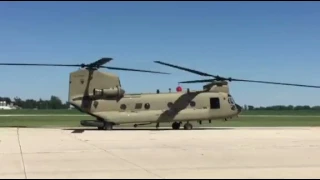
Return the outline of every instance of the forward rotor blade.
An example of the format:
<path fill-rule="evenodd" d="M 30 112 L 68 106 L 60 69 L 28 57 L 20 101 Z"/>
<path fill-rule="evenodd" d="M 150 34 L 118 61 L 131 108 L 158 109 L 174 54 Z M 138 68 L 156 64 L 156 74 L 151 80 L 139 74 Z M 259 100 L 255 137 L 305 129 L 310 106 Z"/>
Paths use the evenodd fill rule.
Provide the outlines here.
<path fill-rule="evenodd" d="M 278 82 L 262 81 L 249 80 L 241 79 L 236 79 L 230 78 L 227 80 L 233 81 L 248 82 L 258 83 L 267 84 L 282 85 L 292 86 L 307 87 L 316 88 L 320 88 L 320 86 L 308 85 L 298 84 L 286 83 Z"/>
<path fill-rule="evenodd" d="M 248 82 L 257 83 L 268 84 L 281 85 L 292 86 L 305 87 L 316 88 L 320 88 L 320 86 L 308 85 L 299 84 L 287 83 L 278 82 L 262 81 L 251 80 L 239 79 L 227 78 L 223 78 L 223 80 L 231 81 Z M 184 81 L 178 83 L 206 83 L 215 81 L 217 79 L 205 79 L 203 80 Z"/>
<path fill-rule="evenodd" d="M 155 71 L 143 70 L 137 69 L 125 68 L 115 67 L 105 66 L 101 66 L 101 68 L 105 68 L 115 70 L 131 71 L 140 72 L 152 73 L 159 74 L 171 74 L 169 73 Z"/>
<path fill-rule="evenodd" d="M 156 63 L 167 66 L 178 69 L 182 70 L 196 74 L 203 76 L 205 76 L 218 77 L 216 76 L 202 72 L 195 70 L 179 66 L 163 62 L 159 61 L 153 61 Z"/>
<path fill-rule="evenodd" d="M 74 67 L 79 67 L 80 65 L 80 67 L 83 65 L 79 64 L 78 65 L 74 64 L 38 64 L 22 63 L 0 63 L 0 65 L 5 65 L 20 66 L 59 66 Z"/>
<path fill-rule="evenodd" d="M 212 79 L 199 80 L 189 81 L 183 81 L 178 83 L 203 83 L 212 82 L 215 80 L 219 80 L 219 81 L 223 80 L 230 81 L 234 81 L 249 82 L 266 84 L 283 85 L 292 86 L 307 87 L 316 88 L 320 88 L 320 86 L 308 85 L 299 84 L 287 83 L 277 82 L 263 81 L 247 80 L 243 79 L 239 79 L 227 78 L 213 75 L 199 71 L 183 67 L 167 63 L 159 61 L 153 61 L 156 63 L 174 68 L 186 71 L 203 76 L 208 76 L 215 77 Z"/>

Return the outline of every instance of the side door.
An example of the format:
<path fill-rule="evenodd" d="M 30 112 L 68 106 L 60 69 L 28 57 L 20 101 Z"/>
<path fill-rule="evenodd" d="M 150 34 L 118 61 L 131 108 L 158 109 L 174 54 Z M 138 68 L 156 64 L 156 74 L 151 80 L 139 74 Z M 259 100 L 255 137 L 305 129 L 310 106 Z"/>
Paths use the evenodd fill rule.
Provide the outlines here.
<path fill-rule="evenodd" d="M 214 97 L 210 98 L 210 109 L 215 110 L 221 109 L 220 108 L 221 106 L 219 97 Z"/>

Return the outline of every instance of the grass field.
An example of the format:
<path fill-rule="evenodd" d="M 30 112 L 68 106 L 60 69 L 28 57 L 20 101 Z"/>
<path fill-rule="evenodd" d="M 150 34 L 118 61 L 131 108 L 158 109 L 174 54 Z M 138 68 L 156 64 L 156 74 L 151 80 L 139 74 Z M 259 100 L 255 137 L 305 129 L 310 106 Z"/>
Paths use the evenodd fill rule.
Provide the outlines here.
<path fill-rule="evenodd" d="M 271 110 L 254 110 L 252 111 L 245 111 L 241 114 L 246 115 L 304 115 L 302 116 L 312 115 L 310 116 L 319 115 L 320 117 L 320 111 L 318 110 L 298 110 L 294 111 L 286 110 L 275 111 Z M 23 109 L 21 110 L 0 110 L 0 115 L 3 114 L 84 114 L 76 110 L 33 110 Z"/>
<path fill-rule="evenodd" d="M 64 110 L 66 109 L 60 110 L 36 110 L 26 109 L 23 109 L 19 110 L 0 110 L 0 115 L 3 114 L 84 114 L 76 110 Z"/>
<path fill-rule="evenodd" d="M 227 127 L 259 127 L 292 126 L 320 126 L 320 112 L 316 111 L 311 111 L 305 110 L 307 111 L 249 111 L 245 112 L 239 117 L 226 122 L 222 121 L 223 120 L 213 121 L 210 125 L 207 121 L 200 125 L 196 122 L 192 122 L 195 127 L 201 126 L 208 127 L 206 126 Z M 91 117 L 77 111 L 73 110 L 15 110 L 13 111 L 0 111 L 0 127 L 80 127 L 80 121 L 85 119 L 86 120 L 95 119 Z M 171 127 L 171 124 L 167 123 L 163 123 L 161 126 Z M 14 114 L 20 114 L 21 116 L 3 116 L 6 115 L 12 115 Z M 80 115 L 78 116 L 62 116 L 66 114 L 75 115 Z M 36 115 L 44 115 L 42 116 L 31 116 L 35 114 Z M 128 125 L 132 127 L 132 124 Z M 54 116 L 47 115 L 49 114 Z M 24 114 L 27 116 L 23 116 Z"/>

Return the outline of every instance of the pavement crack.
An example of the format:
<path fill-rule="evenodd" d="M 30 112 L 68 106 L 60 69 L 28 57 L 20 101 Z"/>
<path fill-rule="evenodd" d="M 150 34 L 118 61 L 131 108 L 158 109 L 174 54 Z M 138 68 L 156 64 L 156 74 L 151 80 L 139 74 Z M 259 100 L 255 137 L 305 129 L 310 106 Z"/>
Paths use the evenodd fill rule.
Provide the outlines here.
<path fill-rule="evenodd" d="M 100 149 L 100 150 L 105 152 L 113 156 L 114 157 L 121 159 L 121 160 L 126 162 L 139 168 L 147 172 L 148 173 L 158 177 L 159 178 L 164 179 L 166 178 L 161 177 L 161 176 L 150 171 L 142 167 L 137 164 L 126 159 L 116 155 L 109 151 L 105 149 L 90 143 L 85 140 L 80 139 L 76 137 L 71 134 L 67 134 L 70 136 L 79 141 L 87 144 L 96 148 Z"/>
<path fill-rule="evenodd" d="M 27 178 L 27 177 L 25 165 L 24 158 L 22 150 L 22 148 L 20 140 L 19 128 L 17 128 L 17 135 L 18 141 L 20 152 L 21 157 L 23 166 L 24 174 L 26 180 Z"/>

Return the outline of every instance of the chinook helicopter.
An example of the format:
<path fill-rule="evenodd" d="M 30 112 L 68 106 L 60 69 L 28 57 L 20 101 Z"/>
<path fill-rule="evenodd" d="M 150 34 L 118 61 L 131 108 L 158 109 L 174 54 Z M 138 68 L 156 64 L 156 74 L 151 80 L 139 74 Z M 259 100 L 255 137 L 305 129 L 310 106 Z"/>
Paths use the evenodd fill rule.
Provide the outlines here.
<path fill-rule="evenodd" d="M 65 64 L 33 64 L 11 63 L 0 63 L 0 65 L 44 66 L 56 66 L 81 67 L 81 68 L 69 74 L 69 85 L 68 102 L 78 110 L 96 118 L 96 120 L 83 120 L 79 122 L 83 126 L 87 126 L 96 127 L 100 130 L 111 130 L 114 126 L 124 124 L 134 124 L 134 127 L 155 123 L 157 129 L 161 123 L 172 123 L 172 129 L 180 129 L 181 124 L 184 123 L 184 129 L 189 130 L 193 128 L 192 121 L 197 121 L 201 124 L 205 120 L 209 121 L 222 119 L 227 120 L 237 116 L 241 113 L 242 109 L 240 105 L 236 104 L 229 90 L 228 81 L 236 81 L 262 83 L 282 85 L 296 86 L 320 88 L 320 86 L 315 86 L 285 83 L 227 78 L 221 77 L 175 65 L 159 61 L 155 61 L 155 63 L 190 72 L 198 75 L 212 77 L 209 79 L 190 81 L 184 81 L 178 83 L 206 83 L 202 90 L 190 91 L 191 90 L 183 91 L 179 87 L 176 92 L 159 92 L 159 90 L 153 93 L 127 94 L 121 85 L 119 76 L 108 72 L 99 71 L 98 69 L 103 68 L 118 70 L 142 72 L 162 74 L 170 74 L 162 72 L 104 66 L 104 65 L 112 60 L 112 58 L 103 58 L 90 64 L 71 65 Z"/>

